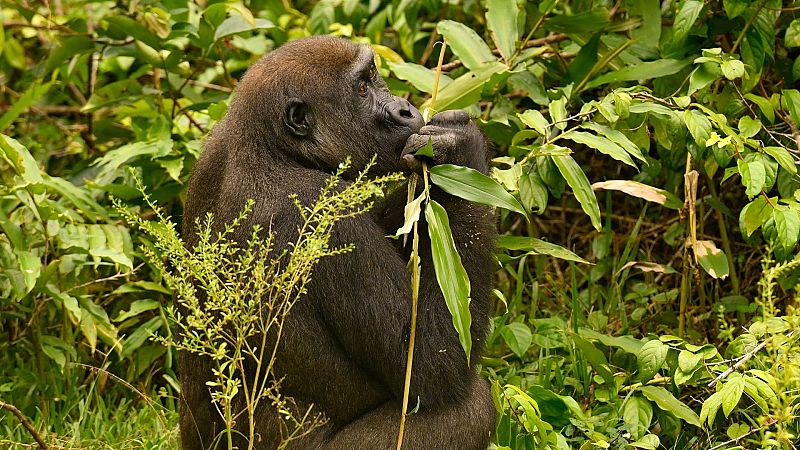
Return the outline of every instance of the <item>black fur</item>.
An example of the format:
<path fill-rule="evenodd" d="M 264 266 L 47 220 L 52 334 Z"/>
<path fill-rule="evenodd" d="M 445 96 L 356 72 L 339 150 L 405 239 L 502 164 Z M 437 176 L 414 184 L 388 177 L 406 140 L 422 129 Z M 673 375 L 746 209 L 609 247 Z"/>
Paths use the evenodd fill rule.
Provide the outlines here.
<path fill-rule="evenodd" d="M 226 116 L 212 131 L 190 181 L 182 231 L 188 246 L 195 244 L 194 220 L 212 211 L 218 223 L 233 220 L 251 197 L 257 203 L 236 238 L 246 240 L 253 224 L 271 225 L 279 249 L 295 239 L 299 216 L 288 196 L 294 192 L 305 205 L 314 202 L 322 185 L 347 154 L 352 157 L 356 171 L 377 153 L 376 173 L 419 168 L 419 161 L 408 155 L 432 139 L 435 154 L 430 164 L 457 163 L 488 172 L 485 139 L 464 112 L 440 113 L 424 128 L 418 111 L 404 100 L 391 95 L 379 75 L 370 69 L 373 56 L 370 48 L 332 37 L 316 37 L 291 42 L 256 62 L 242 78 Z M 312 403 L 331 420 L 290 447 L 304 449 L 394 449 L 397 436 L 410 322 L 410 278 L 406 266 L 409 251 L 388 238 L 401 225 L 406 191 L 403 187 L 373 213 L 344 220 L 333 230 L 332 245 L 355 243 L 353 253 L 323 259 L 315 269 L 308 293 L 298 302 L 287 319 L 277 358 L 276 374 L 284 379 L 281 390 L 303 409 Z M 422 273 L 410 404 L 419 403 L 419 412 L 408 417 L 404 449 L 485 449 L 496 420 L 487 382 L 475 370 L 487 331 L 495 221 L 490 210 L 451 196 L 434 188 L 431 195 L 447 209 L 455 241 L 472 284 L 471 299 L 473 349 L 469 368 L 435 277 L 423 218 L 420 226 Z M 223 427 L 204 382 L 211 378 L 210 362 L 196 355 L 180 355 L 182 449 L 206 449 Z M 280 420 L 269 404 L 257 414 L 257 449 L 274 449 L 280 441 Z M 247 436 L 246 418 L 239 419 L 242 435 Z"/>

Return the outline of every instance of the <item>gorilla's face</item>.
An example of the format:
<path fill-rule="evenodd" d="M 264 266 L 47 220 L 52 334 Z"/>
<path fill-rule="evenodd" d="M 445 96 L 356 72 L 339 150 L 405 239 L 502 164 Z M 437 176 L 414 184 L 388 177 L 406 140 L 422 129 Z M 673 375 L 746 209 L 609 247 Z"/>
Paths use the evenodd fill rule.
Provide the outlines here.
<path fill-rule="evenodd" d="M 356 95 L 355 108 L 358 112 L 359 119 L 371 126 L 373 138 L 383 149 L 387 150 L 387 157 L 393 155 L 397 161 L 407 139 L 425 124 L 419 111 L 405 99 L 391 94 L 376 67 L 372 50 L 366 46 L 361 46 L 359 55 L 353 65 L 353 69 L 350 75 L 352 89 Z"/>
<path fill-rule="evenodd" d="M 270 83 L 262 83 L 274 87 L 265 103 L 278 101 L 283 104 L 283 124 L 290 137 L 291 145 L 303 160 L 323 170 L 335 169 L 345 157 L 352 157 L 354 170 L 359 170 L 377 153 L 376 173 L 403 170 L 400 156 L 406 140 L 424 125 L 420 112 L 405 99 L 392 95 L 376 68 L 372 49 L 366 45 L 359 45 L 340 38 L 326 37 L 312 37 L 288 43 L 268 56 L 263 63 L 271 79 Z M 281 73 L 271 72 L 280 67 Z"/>

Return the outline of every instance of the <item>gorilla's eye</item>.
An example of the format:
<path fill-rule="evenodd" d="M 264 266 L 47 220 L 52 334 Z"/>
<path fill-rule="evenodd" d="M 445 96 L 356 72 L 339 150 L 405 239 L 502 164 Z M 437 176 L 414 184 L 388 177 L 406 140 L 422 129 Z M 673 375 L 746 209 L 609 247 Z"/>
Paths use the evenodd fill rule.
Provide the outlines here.
<path fill-rule="evenodd" d="M 366 81 L 362 81 L 359 83 L 358 90 L 358 94 L 363 97 L 366 96 L 368 87 Z"/>

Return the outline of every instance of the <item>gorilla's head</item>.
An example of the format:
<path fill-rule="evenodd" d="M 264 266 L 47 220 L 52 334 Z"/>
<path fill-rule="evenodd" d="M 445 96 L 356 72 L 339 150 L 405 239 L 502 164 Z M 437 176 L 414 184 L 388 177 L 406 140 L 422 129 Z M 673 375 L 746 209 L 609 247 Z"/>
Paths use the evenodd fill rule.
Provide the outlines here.
<path fill-rule="evenodd" d="M 401 171 L 400 154 L 408 137 L 419 130 L 424 123 L 419 111 L 406 100 L 391 94 L 375 66 L 373 52 L 369 46 L 356 44 L 341 38 L 323 36 L 302 39 L 288 43 L 265 56 L 249 69 L 237 87 L 228 115 L 227 131 L 234 123 L 243 128 L 239 132 L 257 141 L 259 148 L 267 149 L 279 157 L 297 161 L 306 166 L 328 171 L 335 169 L 346 156 L 351 156 L 356 169 L 363 167 L 372 156 L 378 154 L 376 172 Z"/>

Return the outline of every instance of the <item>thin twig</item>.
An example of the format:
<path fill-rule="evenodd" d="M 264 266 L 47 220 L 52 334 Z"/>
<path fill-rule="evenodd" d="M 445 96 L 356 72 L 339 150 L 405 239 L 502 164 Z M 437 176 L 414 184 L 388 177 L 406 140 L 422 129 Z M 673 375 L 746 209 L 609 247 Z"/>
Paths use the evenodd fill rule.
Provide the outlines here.
<path fill-rule="evenodd" d="M 765 346 L 768 340 L 764 340 L 750 351 L 744 354 L 738 362 L 723 372 L 719 375 L 711 382 L 708 385 L 709 388 L 713 388 L 717 383 L 725 378 L 734 371 L 741 367 L 743 365 Z"/>
<path fill-rule="evenodd" d="M 27 416 L 23 413 L 15 406 L 0 400 L 0 409 L 4 409 L 14 414 L 31 435 L 38 444 L 41 449 L 48 450 L 49 446 L 44 441 Z"/>

